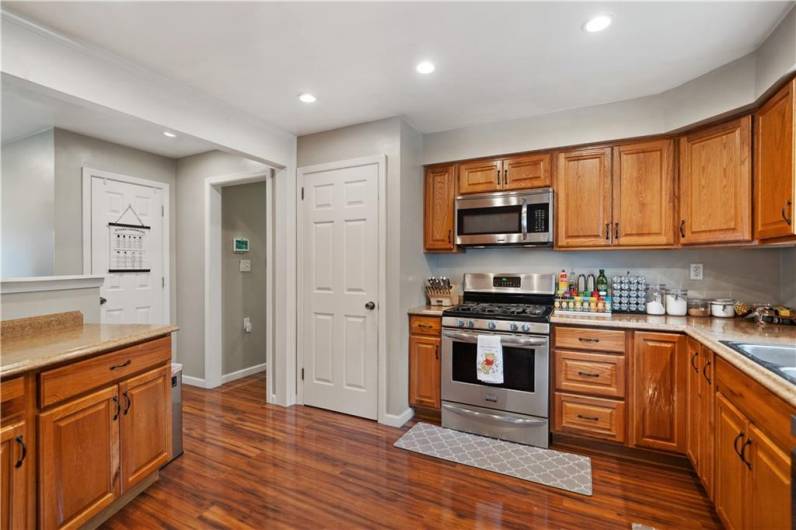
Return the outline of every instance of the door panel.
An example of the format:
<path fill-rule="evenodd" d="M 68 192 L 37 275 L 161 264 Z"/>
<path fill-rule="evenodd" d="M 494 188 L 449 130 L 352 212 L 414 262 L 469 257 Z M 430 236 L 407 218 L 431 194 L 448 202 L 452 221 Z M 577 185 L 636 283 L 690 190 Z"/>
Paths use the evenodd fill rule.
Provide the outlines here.
<path fill-rule="evenodd" d="M 440 339 L 422 336 L 410 336 L 410 405 L 434 408 L 440 408 Z"/>
<path fill-rule="evenodd" d="M 25 422 L 21 421 L 4 427 L 0 431 L 0 530 L 22 530 L 27 528 L 27 493 L 28 459 L 23 450 L 24 437 L 26 433 Z M 34 451 L 33 447 L 26 450 Z"/>
<path fill-rule="evenodd" d="M 592 247 L 611 246 L 610 230 L 611 218 L 611 148 L 598 149 L 588 148 L 558 153 L 556 160 L 556 213 L 557 225 L 556 238 L 557 246 L 563 248 Z"/>
<path fill-rule="evenodd" d="M 750 241 L 752 237 L 751 223 L 752 191 L 751 152 L 751 116 L 745 117 L 686 135 L 680 139 L 680 241 L 682 245 L 722 242 Z"/>
<path fill-rule="evenodd" d="M 424 250 L 441 251 L 454 251 L 455 211 L 455 189 L 456 167 L 452 166 L 433 167 L 426 170 L 425 182 L 424 211 Z"/>
<path fill-rule="evenodd" d="M 615 147 L 613 153 L 613 244 L 621 246 L 672 245 L 674 241 L 674 193 L 673 140 L 661 140 Z"/>
<path fill-rule="evenodd" d="M 107 276 L 99 292 L 108 301 L 100 307 L 102 323 L 148 324 L 163 323 L 168 319 L 163 312 L 163 219 L 162 215 L 163 197 L 160 189 L 94 176 L 92 180 L 92 218 L 91 259 L 92 273 Z M 120 223 L 134 225 L 128 228 L 110 227 L 108 223 Z M 109 272 L 109 270 L 129 269 L 131 272 Z M 133 227 L 136 225 L 150 226 L 149 229 Z M 123 230 L 119 235 L 112 231 Z"/>
<path fill-rule="evenodd" d="M 796 80 L 792 80 L 774 96 L 762 106 L 756 115 L 755 153 L 755 232 L 757 237 L 761 239 L 774 238 L 796 234 L 796 221 L 794 221 L 796 184 L 796 172 L 794 168 L 794 100 L 796 96 Z"/>
<path fill-rule="evenodd" d="M 458 194 L 465 194 L 478 193 L 496 191 L 501 190 L 502 180 L 502 164 L 500 160 L 486 160 L 482 161 L 466 162 L 459 165 L 458 170 Z"/>
<path fill-rule="evenodd" d="M 790 458 L 754 425 L 750 425 L 749 437 L 751 441 L 744 455 L 751 464 L 749 470 L 750 486 L 747 490 L 748 502 L 746 514 L 746 529 L 785 529 L 791 526 L 791 483 Z"/>
<path fill-rule="evenodd" d="M 39 415 L 39 469 L 41 526 L 46 529 L 57 528 L 77 528 L 114 501 L 120 493 L 119 480 L 119 412 L 117 386 L 97 391 Z"/>
<path fill-rule="evenodd" d="M 633 390 L 631 434 L 632 445 L 679 452 L 685 452 L 685 389 L 687 376 L 685 362 L 685 339 L 682 335 L 663 333 L 635 332 L 633 362 Z"/>
<path fill-rule="evenodd" d="M 743 441 L 743 436 L 738 436 L 748 434 L 747 420 L 719 391 L 716 395 L 716 445 L 715 492 L 714 501 L 717 514 L 728 529 L 733 530 L 738 530 L 744 527 L 744 490 L 746 486 L 746 467 L 736 452 Z"/>
<path fill-rule="evenodd" d="M 703 425 L 703 420 L 701 416 L 702 410 L 701 379 L 701 366 L 700 343 L 690 338 L 686 341 L 688 346 L 687 387 L 686 413 L 687 421 L 686 446 L 686 453 L 698 475 L 704 463 L 701 458 L 700 441 L 707 427 Z"/>
<path fill-rule="evenodd" d="M 122 493 L 127 492 L 134 485 L 153 473 L 168 461 L 170 445 L 170 406 L 171 376 L 170 367 L 165 366 L 122 382 L 119 386 L 121 397 L 121 438 Z"/>
<path fill-rule="evenodd" d="M 699 448 L 700 462 L 698 473 L 709 498 L 713 499 L 715 439 L 715 424 L 714 409 L 715 405 L 714 366 L 714 353 L 704 346 L 700 346 L 700 367 L 701 377 L 699 381 L 699 389 L 701 410 L 698 414 L 701 422 L 699 438 Z"/>
<path fill-rule="evenodd" d="M 373 419 L 377 418 L 377 364 L 379 239 L 378 234 L 378 163 L 361 165 L 304 174 L 305 197 L 301 209 L 303 237 L 302 277 L 303 291 L 302 316 L 303 359 L 305 374 L 303 388 L 305 404 Z M 371 301 L 375 304 L 371 311 L 365 307 Z"/>
<path fill-rule="evenodd" d="M 539 154 L 515 157 L 503 160 L 503 184 L 502 188 L 505 190 L 514 190 L 547 187 L 551 186 L 551 156 L 548 152 L 544 154 Z"/>

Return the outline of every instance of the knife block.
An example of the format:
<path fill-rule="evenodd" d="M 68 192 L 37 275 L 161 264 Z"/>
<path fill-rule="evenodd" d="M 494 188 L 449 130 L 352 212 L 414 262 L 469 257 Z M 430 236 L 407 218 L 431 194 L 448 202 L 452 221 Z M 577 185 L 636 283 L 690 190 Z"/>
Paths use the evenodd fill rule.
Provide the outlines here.
<path fill-rule="evenodd" d="M 459 297 L 456 288 L 456 284 L 452 284 L 449 289 L 435 288 L 428 286 L 425 287 L 426 295 L 428 299 L 428 304 L 432 306 L 450 306 L 457 305 Z"/>

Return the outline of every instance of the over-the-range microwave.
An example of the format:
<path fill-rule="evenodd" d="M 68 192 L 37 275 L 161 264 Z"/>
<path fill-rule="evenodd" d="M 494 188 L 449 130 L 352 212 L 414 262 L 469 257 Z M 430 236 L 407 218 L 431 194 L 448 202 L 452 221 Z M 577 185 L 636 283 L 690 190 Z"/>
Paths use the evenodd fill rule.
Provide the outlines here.
<path fill-rule="evenodd" d="M 529 190 L 461 195 L 456 198 L 456 244 L 460 246 L 478 247 L 500 245 L 529 246 L 538 246 L 553 245 L 553 191 L 549 187 Z"/>

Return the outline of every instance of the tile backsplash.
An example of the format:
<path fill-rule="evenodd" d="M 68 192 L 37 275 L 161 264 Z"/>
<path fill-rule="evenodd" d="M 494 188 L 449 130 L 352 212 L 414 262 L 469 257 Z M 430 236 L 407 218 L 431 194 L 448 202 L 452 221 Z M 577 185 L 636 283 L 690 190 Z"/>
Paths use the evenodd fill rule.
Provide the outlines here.
<path fill-rule="evenodd" d="M 650 284 L 663 283 L 670 287 L 687 288 L 691 297 L 730 297 L 753 303 L 783 303 L 796 304 L 796 284 L 796 272 L 785 270 L 796 265 L 796 249 L 768 248 L 731 249 L 725 248 L 668 250 L 626 251 L 595 251 L 555 252 L 550 249 L 496 248 L 492 249 L 471 249 L 462 253 L 427 255 L 433 275 L 449 277 L 459 284 L 464 272 L 503 272 L 554 273 L 564 269 L 568 272 L 586 273 L 604 268 L 608 277 L 630 271 L 634 274 L 644 274 Z M 703 280 L 689 280 L 689 266 L 693 263 L 703 264 Z"/>

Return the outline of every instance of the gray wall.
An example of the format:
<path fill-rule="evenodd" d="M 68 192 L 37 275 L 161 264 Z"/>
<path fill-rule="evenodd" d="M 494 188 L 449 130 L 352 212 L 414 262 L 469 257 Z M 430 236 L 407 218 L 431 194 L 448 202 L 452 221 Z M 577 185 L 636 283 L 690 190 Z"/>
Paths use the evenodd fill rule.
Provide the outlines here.
<path fill-rule="evenodd" d="M 2 266 L 0 274 L 3 278 L 53 275 L 54 225 L 54 135 L 52 129 L 26 138 L 7 143 L 2 145 L 2 209 L 0 216 L 2 227 Z"/>
<path fill-rule="evenodd" d="M 780 258 L 780 270 L 781 302 L 790 307 L 796 309 L 796 248 L 789 248 L 781 251 Z"/>
<path fill-rule="evenodd" d="M 406 309 L 424 302 L 424 298 L 419 286 L 428 269 L 422 250 L 422 215 L 418 219 L 417 212 L 422 200 L 420 157 L 421 136 L 399 118 L 390 118 L 320 133 L 299 137 L 297 148 L 297 166 L 301 167 L 367 156 L 385 154 L 387 158 L 387 288 L 386 299 L 380 304 L 386 312 L 387 330 L 387 414 L 402 414 L 408 407 L 408 377 Z"/>
<path fill-rule="evenodd" d="M 266 195 L 266 182 L 253 183 L 226 187 L 222 189 L 222 330 L 222 373 L 227 374 L 266 363 L 266 217 L 265 213 Z M 233 239 L 237 237 L 248 238 L 250 245 L 250 253 L 233 253 Z M 251 260 L 251 272 L 240 272 L 240 259 Z M 243 317 L 250 317 L 252 324 L 252 333 L 246 333 L 243 329 Z"/>
<path fill-rule="evenodd" d="M 269 171 L 268 166 L 242 157 L 216 151 L 180 158 L 176 163 L 176 246 L 177 265 L 176 272 L 176 298 L 179 309 L 177 320 L 180 331 L 177 353 L 178 361 L 184 364 L 184 375 L 204 379 L 204 223 L 204 184 L 207 177 L 221 176 L 253 171 Z"/>

